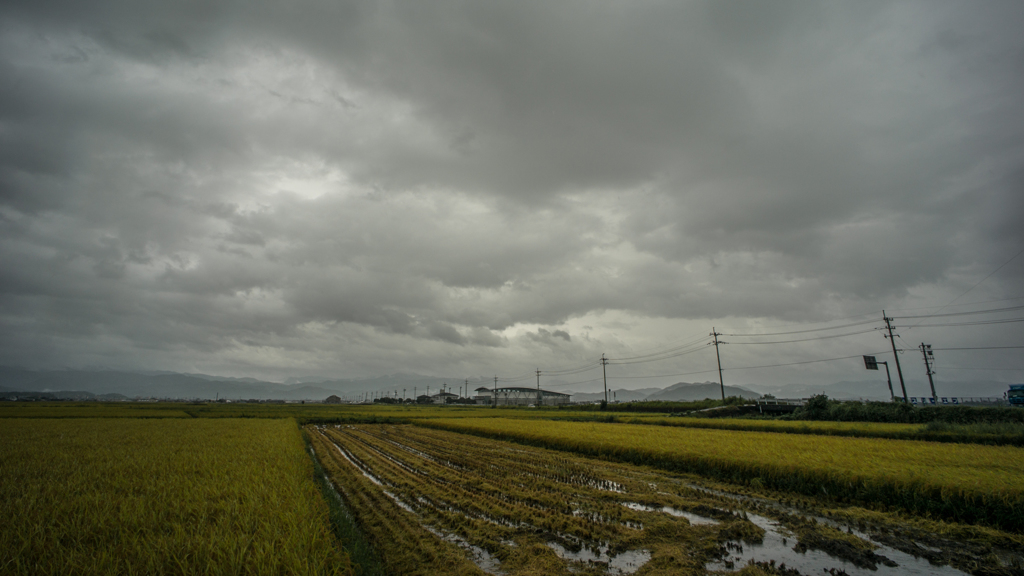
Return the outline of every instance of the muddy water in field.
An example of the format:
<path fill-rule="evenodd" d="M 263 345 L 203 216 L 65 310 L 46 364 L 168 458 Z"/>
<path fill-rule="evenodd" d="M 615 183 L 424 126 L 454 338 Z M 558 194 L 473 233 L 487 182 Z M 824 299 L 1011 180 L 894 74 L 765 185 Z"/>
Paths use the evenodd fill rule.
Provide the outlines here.
<path fill-rule="evenodd" d="M 672 516 L 686 518 L 692 526 L 703 525 L 714 525 L 719 524 L 719 521 L 692 513 L 667 506 L 658 507 L 646 505 L 634 502 L 623 502 L 623 506 L 636 511 L 645 512 L 662 512 Z"/>
<path fill-rule="evenodd" d="M 948 566 L 934 566 L 922 558 L 917 558 L 884 545 L 873 543 L 878 547 L 874 553 L 889 561 L 888 565 L 879 563 L 873 568 L 862 568 L 818 550 L 807 550 L 801 553 L 796 550 L 797 539 L 776 521 L 758 515 L 748 514 L 748 519 L 766 531 L 762 544 L 747 544 L 734 542 L 727 546 L 729 553 L 725 558 L 707 564 L 707 569 L 726 571 L 743 568 L 748 562 L 773 562 L 777 565 L 797 570 L 805 574 L 815 574 L 828 573 L 831 569 L 840 570 L 851 576 L 895 576 L 910 575 L 963 576 L 968 574 Z M 865 539 L 867 535 L 857 535 Z"/>
<path fill-rule="evenodd" d="M 966 567 L 971 561 L 1001 574 L 1022 559 L 1020 554 L 988 549 L 984 544 L 957 542 L 902 525 L 895 517 L 862 529 L 824 514 L 816 500 L 804 499 L 790 505 L 785 494 L 780 501 L 731 492 L 729 485 L 637 467 L 587 459 L 539 449 L 512 448 L 499 442 L 416 428 L 349 427 L 330 441 L 342 456 L 400 508 L 416 516 L 423 527 L 441 539 L 458 545 L 477 566 L 491 574 L 501 574 L 499 557 L 508 559 L 538 543 L 544 544 L 574 572 L 631 575 L 658 556 L 661 541 L 647 533 L 648 528 L 680 534 L 709 571 L 729 573 L 740 570 L 750 562 L 798 570 L 800 574 L 896 575 L 909 574 L 954 576 L 966 574 L 952 567 L 933 565 L 925 558 Z M 461 451 L 451 449 L 455 436 Z M 490 553 L 470 541 L 498 552 Z"/>
<path fill-rule="evenodd" d="M 506 573 L 500 569 L 500 561 L 485 550 L 471 544 L 459 535 L 430 526 L 424 525 L 425 528 L 436 536 L 441 539 L 455 544 L 467 552 L 469 557 L 480 569 L 489 574 L 496 576 L 502 576 Z"/>
<path fill-rule="evenodd" d="M 652 554 L 646 550 L 632 550 L 613 555 L 609 555 L 609 548 L 606 544 L 595 548 L 584 548 L 577 552 L 570 551 L 556 542 L 548 542 L 547 545 L 562 559 L 594 565 L 607 565 L 607 573 L 617 575 L 627 575 L 635 572 L 650 560 Z"/>

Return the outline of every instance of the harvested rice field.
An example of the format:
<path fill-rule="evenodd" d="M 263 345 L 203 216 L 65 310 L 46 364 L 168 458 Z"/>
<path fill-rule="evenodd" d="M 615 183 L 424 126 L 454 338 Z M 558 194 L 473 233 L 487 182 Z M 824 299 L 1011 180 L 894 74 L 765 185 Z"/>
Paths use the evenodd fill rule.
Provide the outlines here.
<path fill-rule="evenodd" d="M 306 430 L 317 458 L 355 520 L 375 546 L 387 573 L 398 574 L 620 575 L 717 574 L 842 574 L 857 575 L 934 574 L 1022 574 L 1024 536 L 989 527 L 934 520 L 899 512 L 773 491 L 764 486 L 731 484 L 692 474 L 683 474 L 420 426 L 376 423 L 308 425 Z"/>

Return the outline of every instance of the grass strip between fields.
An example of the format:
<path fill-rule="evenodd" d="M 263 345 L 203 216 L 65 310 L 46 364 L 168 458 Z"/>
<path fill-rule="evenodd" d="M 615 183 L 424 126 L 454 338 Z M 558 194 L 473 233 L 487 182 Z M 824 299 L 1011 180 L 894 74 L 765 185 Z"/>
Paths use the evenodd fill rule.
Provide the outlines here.
<path fill-rule="evenodd" d="M 314 451 L 307 431 L 303 430 L 303 438 L 313 463 L 315 476 L 322 495 L 327 503 L 332 529 L 341 542 L 351 561 L 357 567 L 359 576 L 382 576 L 386 573 L 380 561 L 380 557 L 369 540 L 359 527 L 353 515 L 336 489 L 327 477 L 327 473 Z"/>
<path fill-rule="evenodd" d="M 1024 532 L 1024 452 L 1017 447 L 944 444 L 913 441 L 822 436 L 622 424 L 500 419 L 436 419 L 416 421 L 418 425 L 468 433 L 665 469 L 699 474 L 709 477 L 807 494 L 860 502 L 870 506 L 895 507 L 963 522 L 988 524 L 1016 532 Z"/>
<path fill-rule="evenodd" d="M 871 438 L 886 438 L 898 440 L 916 440 L 932 442 L 984 444 L 995 445 L 1024 446 L 1024 426 L 1017 424 L 968 424 L 962 425 L 939 423 L 919 424 L 864 422 L 805 421 L 756 419 L 643 416 L 625 416 L 617 415 L 608 421 L 625 423 L 730 430 Z"/>

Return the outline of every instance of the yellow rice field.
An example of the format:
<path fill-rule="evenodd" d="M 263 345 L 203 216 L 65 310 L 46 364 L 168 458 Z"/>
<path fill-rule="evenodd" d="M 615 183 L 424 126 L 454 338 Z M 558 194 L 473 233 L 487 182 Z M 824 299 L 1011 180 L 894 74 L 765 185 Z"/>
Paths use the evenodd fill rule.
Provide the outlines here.
<path fill-rule="evenodd" d="M 295 422 L 288 420 L 107 419 L 0 419 L 0 512 L 5 526 L 0 531 L 0 574 L 133 574 L 182 573 L 205 574 L 352 574 L 348 559 L 330 529 L 326 505 L 312 479 L 312 467 Z"/>

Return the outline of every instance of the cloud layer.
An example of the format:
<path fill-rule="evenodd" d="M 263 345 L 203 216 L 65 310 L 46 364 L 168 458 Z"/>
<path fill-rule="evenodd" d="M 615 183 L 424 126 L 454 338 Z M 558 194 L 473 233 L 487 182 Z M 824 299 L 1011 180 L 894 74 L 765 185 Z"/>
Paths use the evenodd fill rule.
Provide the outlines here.
<path fill-rule="evenodd" d="M 310 2 L 283 3 L 8 2 L 0 14 L 0 363 L 34 367 L 85 366 L 192 370 L 270 378 L 302 373 L 352 377 L 404 371 L 439 375 L 512 374 L 594 361 L 601 353 L 623 357 L 725 324 L 747 330 L 789 323 L 820 323 L 881 310 L 946 305 L 1024 248 L 1024 43 L 1019 36 L 1024 10 L 1019 3 L 900 3 L 809 6 L 805 3 Z M 1022 297 L 1023 257 L 1002 268 L 957 303 Z M 766 354 L 735 351 L 736 363 L 829 357 L 840 349 L 814 342 Z M 937 344 L 1020 339 L 1019 323 L 995 333 L 950 329 L 926 333 Z M 762 381 L 844 378 L 849 365 L 812 372 L 779 371 L 742 377 Z M 636 366 L 633 375 L 679 372 L 708 366 L 704 358 Z M 1012 367 L 1004 358 L 963 357 L 961 365 Z M 852 355 L 887 342 L 872 338 L 841 346 Z"/>

